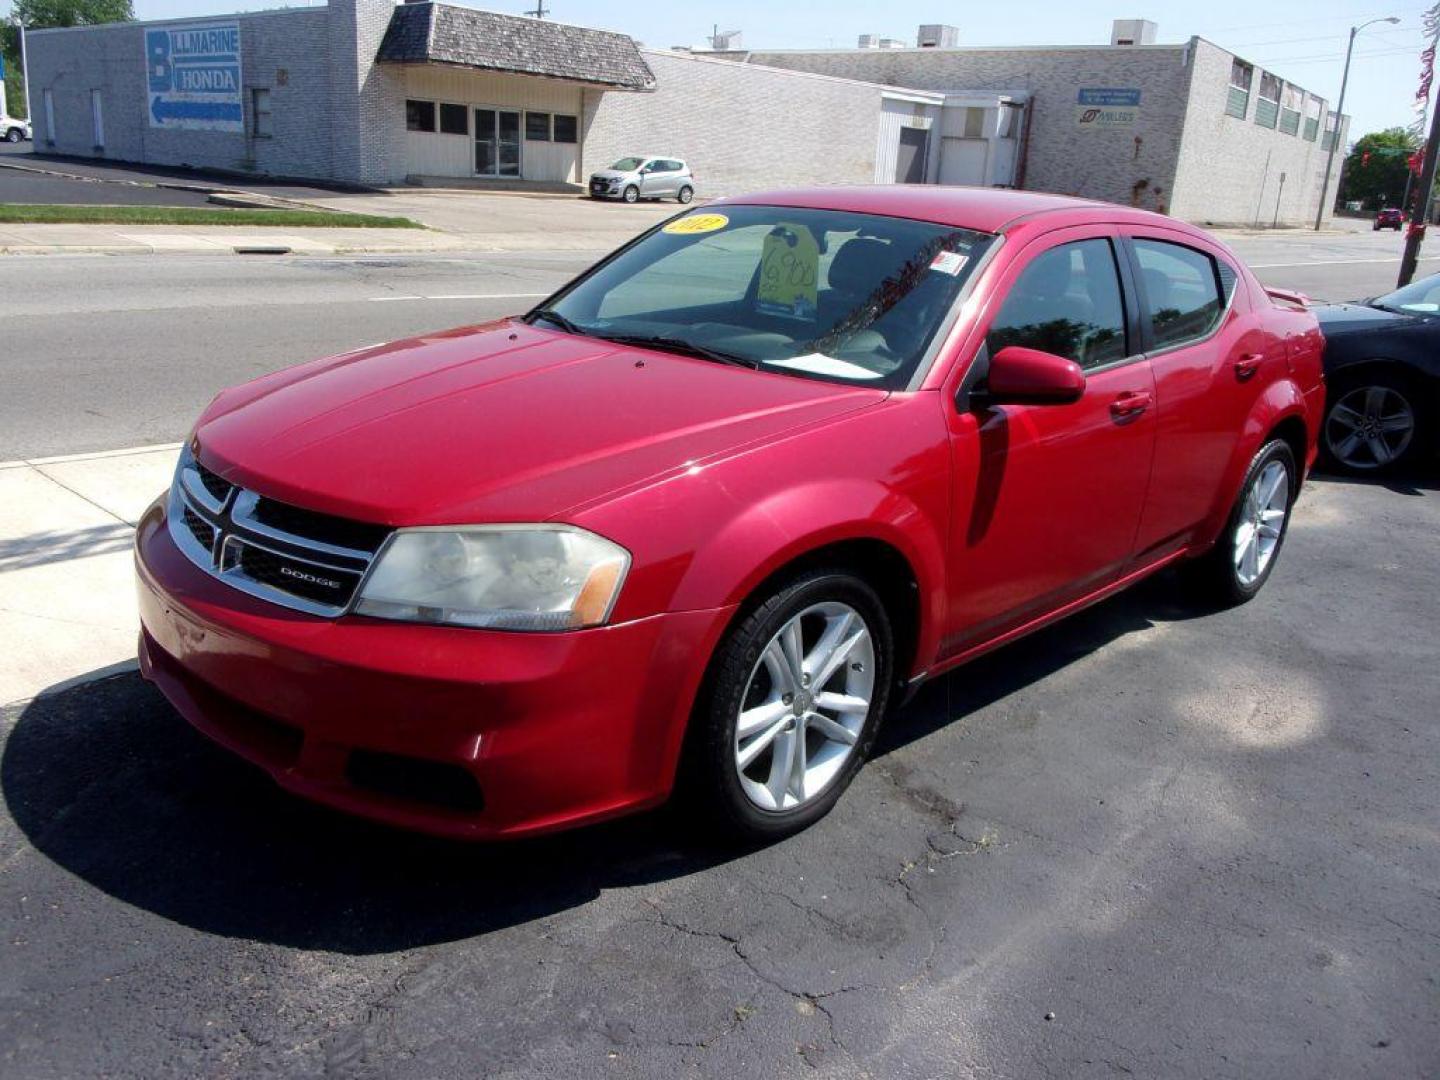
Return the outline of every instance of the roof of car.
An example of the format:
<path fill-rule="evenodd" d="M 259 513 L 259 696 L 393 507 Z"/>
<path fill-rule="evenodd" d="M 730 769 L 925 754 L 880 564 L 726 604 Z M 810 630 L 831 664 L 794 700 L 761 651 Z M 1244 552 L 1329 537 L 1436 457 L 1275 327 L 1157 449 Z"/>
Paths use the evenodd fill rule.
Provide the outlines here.
<path fill-rule="evenodd" d="M 1041 214 L 1068 212 L 1079 222 L 1089 220 L 1140 221 L 1160 219 L 1173 227 L 1176 220 L 1149 212 L 1104 202 L 1048 193 L 989 188 L 894 184 L 886 185 L 821 187 L 762 192 L 717 201 L 730 204 L 774 205 L 838 210 L 912 218 L 986 232 L 1000 232 L 1012 223 Z"/>

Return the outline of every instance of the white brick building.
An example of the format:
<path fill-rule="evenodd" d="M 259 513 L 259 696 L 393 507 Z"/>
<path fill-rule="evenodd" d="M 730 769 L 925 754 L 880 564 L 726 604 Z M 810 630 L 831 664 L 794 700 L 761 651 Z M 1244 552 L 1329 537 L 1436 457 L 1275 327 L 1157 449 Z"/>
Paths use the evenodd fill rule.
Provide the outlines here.
<path fill-rule="evenodd" d="M 325 6 L 176 21 L 31 32 L 29 81 L 37 149 L 56 153 L 375 184 L 439 177 L 506 184 L 582 184 L 588 173 L 630 153 L 663 153 L 688 161 L 703 196 L 806 184 L 900 182 L 1013 186 L 1100 198 L 1220 225 L 1314 220 L 1333 116 L 1324 100 L 1197 37 L 1183 43 L 1044 48 L 943 47 L 694 53 L 642 49 L 625 35 L 435 2 L 332 0 Z M 196 54 L 199 45 L 234 48 L 230 56 Z"/>

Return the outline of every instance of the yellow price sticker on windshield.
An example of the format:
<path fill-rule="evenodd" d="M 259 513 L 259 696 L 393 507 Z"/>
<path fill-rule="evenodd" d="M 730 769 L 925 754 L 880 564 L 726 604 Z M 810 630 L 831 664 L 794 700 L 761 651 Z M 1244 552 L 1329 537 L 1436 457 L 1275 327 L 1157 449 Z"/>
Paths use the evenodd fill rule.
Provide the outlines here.
<path fill-rule="evenodd" d="M 666 224 L 661 231 L 666 233 L 684 235 L 699 234 L 717 231 L 729 224 L 727 215 L 716 213 L 706 213 L 684 217 Z"/>

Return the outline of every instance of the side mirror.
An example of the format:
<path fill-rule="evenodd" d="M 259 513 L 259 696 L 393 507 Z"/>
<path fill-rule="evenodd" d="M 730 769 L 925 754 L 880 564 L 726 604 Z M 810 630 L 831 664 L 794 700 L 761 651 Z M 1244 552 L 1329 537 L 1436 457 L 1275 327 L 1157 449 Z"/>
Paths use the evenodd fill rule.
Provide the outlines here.
<path fill-rule="evenodd" d="M 1005 346 L 991 358 L 986 376 L 984 401 L 988 404 L 1066 404 L 1079 400 L 1084 393 L 1086 381 L 1083 371 L 1074 361 L 1051 353 L 1019 346 Z"/>

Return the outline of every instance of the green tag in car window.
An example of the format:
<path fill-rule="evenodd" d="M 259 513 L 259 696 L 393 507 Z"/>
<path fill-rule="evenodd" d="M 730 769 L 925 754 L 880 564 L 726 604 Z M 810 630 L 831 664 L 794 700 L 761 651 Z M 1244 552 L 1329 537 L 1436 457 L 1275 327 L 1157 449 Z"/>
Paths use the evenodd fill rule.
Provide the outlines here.
<path fill-rule="evenodd" d="M 813 320 L 816 316 L 819 251 L 816 239 L 808 228 L 781 222 L 768 234 L 763 245 L 756 305 L 759 311 L 766 314 L 793 319 Z"/>

